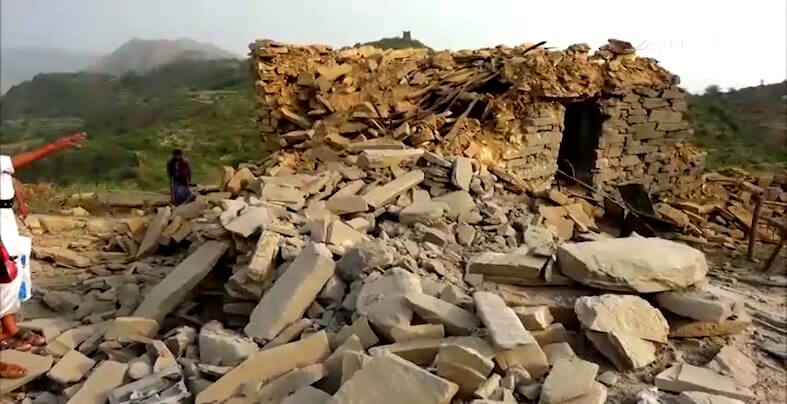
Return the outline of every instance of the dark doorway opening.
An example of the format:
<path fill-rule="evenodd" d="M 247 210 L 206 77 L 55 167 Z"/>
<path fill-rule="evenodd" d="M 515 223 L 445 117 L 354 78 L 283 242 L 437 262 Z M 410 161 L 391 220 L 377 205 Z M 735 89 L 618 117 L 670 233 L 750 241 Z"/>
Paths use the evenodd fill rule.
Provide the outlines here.
<path fill-rule="evenodd" d="M 600 110 L 593 99 L 580 102 L 566 104 L 564 132 L 558 155 L 558 165 L 561 170 L 588 184 L 592 184 L 592 172 L 594 168 L 596 159 L 596 151 L 601 133 L 601 124 L 603 119 Z"/>

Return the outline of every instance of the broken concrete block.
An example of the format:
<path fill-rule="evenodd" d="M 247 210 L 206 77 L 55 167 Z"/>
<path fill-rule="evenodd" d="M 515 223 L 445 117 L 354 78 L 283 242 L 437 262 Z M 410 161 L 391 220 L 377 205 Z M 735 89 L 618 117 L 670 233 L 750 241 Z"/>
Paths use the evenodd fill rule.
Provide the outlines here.
<path fill-rule="evenodd" d="M 51 370 L 47 373 L 47 377 L 56 382 L 62 384 L 67 384 L 79 382 L 93 367 L 96 362 L 92 359 L 75 350 L 71 350 L 63 356 Z"/>
<path fill-rule="evenodd" d="M 578 282 L 595 288 L 627 292 L 651 293 L 687 287 L 703 279 L 707 273 L 707 266 L 703 252 L 686 245 L 658 238 L 630 237 L 576 243 L 562 244 L 558 250 L 558 263 L 563 274 Z"/>
<path fill-rule="evenodd" d="M 22 366 L 28 369 L 25 376 L 16 379 L 6 378 L 0 378 L 0 395 L 5 396 L 20 387 L 25 385 L 50 370 L 53 360 L 51 356 L 43 356 L 30 353 L 13 350 L 2 350 L 2 361 Z"/>
<path fill-rule="evenodd" d="M 588 362 L 577 358 L 559 360 L 553 367 L 551 371 L 544 381 L 541 392 L 539 403 L 548 404 L 560 403 L 589 393 L 593 387 L 599 368 L 595 363 Z"/>
<path fill-rule="evenodd" d="M 111 361 L 103 361 L 94 370 L 84 383 L 82 387 L 66 404 L 102 404 L 106 403 L 111 391 L 123 384 L 127 368 L 127 364 Z"/>
<path fill-rule="evenodd" d="M 323 391 L 310 386 L 304 386 L 282 400 L 280 404 L 326 404 L 331 400 L 331 396 Z"/>
<path fill-rule="evenodd" d="M 752 400 L 754 397 L 753 393 L 745 387 L 737 385 L 732 377 L 722 375 L 711 370 L 683 363 L 678 363 L 658 374 L 655 379 L 655 384 L 659 389 L 673 392 L 696 391 L 720 395 L 744 401 Z"/>
<path fill-rule="evenodd" d="M 617 332 L 636 336 L 646 340 L 657 342 L 666 343 L 669 327 L 666 320 L 659 310 L 654 308 L 645 300 L 637 296 L 629 295 L 616 295 L 609 294 L 600 296 L 582 297 L 575 301 L 575 311 L 581 323 L 589 330 L 603 332 Z"/>
<path fill-rule="evenodd" d="M 101 323 L 86 325 L 74 328 L 64 332 L 48 343 L 46 350 L 56 355 L 64 355 L 70 350 L 75 348 L 81 343 L 91 336 L 104 333 L 108 327 L 108 323 Z"/>
<path fill-rule="evenodd" d="M 393 327 L 390 332 L 392 337 L 395 342 L 405 342 L 414 340 L 429 339 L 440 339 L 444 338 L 444 326 L 441 324 L 420 324 L 418 325 L 412 325 Z"/>
<path fill-rule="evenodd" d="M 326 333 L 322 331 L 295 342 L 256 352 L 239 365 L 197 395 L 196 404 L 220 402 L 233 396 L 244 383 L 256 380 L 269 380 L 285 373 L 293 369 L 310 365 L 321 362 L 331 353 Z"/>
<path fill-rule="evenodd" d="M 247 276 L 252 280 L 257 282 L 261 282 L 268 278 L 275 267 L 275 261 L 279 251 L 279 245 L 283 236 L 275 232 L 264 229 L 256 245 L 255 249 L 248 266 Z"/>
<path fill-rule="evenodd" d="M 275 402 L 279 402 L 285 397 L 295 392 L 304 387 L 307 387 L 323 378 L 326 374 L 326 368 L 321 364 L 313 364 L 292 370 L 277 378 L 265 383 L 260 390 L 251 398 L 256 402 L 262 403 Z"/>
<path fill-rule="evenodd" d="M 495 360 L 500 368 L 504 371 L 512 367 L 520 366 L 527 370 L 534 379 L 538 379 L 549 371 L 549 366 L 548 359 L 539 345 L 534 343 L 517 347 L 517 348 L 509 350 L 498 350 L 495 354 Z"/>
<path fill-rule="evenodd" d="M 342 356 L 341 375 L 341 383 L 342 385 L 352 378 L 353 375 L 370 361 L 371 361 L 372 357 L 361 352 L 346 351 Z"/>
<path fill-rule="evenodd" d="M 271 222 L 272 216 L 267 208 L 263 207 L 250 207 L 245 210 L 245 212 L 225 225 L 225 229 L 244 238 L 248 238 L 257 231 Z"/>
<path fill-rule="evenodd" d="M 685 291 L 675 291 L 660 293 L 655 296 L 656 301 L 660 306 L 678 315 L 702 321 L 715 322 L 719 322 L 728 318 L 743 306 L 742 297 L 734 298 L 731 294 L 725 293 L 718 288 L 710 285 L 703 285 L 702 287 Z"/>
<path fill-rule="evenodd" d="M 514 307 L 513 310 L 525 328 L 532 331 L 545 329 L 548 326 L 553 323 L 554 319 L 548 307 L 546 306 L 536 306 L 528 307 L 520 306 L 518 307 Z"/>
<path fill-rule="evenodd" d="M 477 369 L 463 362 L 463 360 L 475 363 L 480 359 L 481 363 L 488 362 L 490 371 L 494 365 L 491 361 L 481 357 L 478 354 L 461 347 L 456 347 L 450 348 L 447 346 L 441 348 L 441 352 L 437 357 L 436 364 L 438 376 L 455 383 L 459 386 L 459 395 L 464 396 L 470 396 L 479 386 L 485 382 L 488 371 L 484 374 Z M 462 355 L 450 354 L 443 352 L 448 349 L 458 352 L 462 352 Z"/>
<path fill-rule="evenodd" d="M 502 349 L 513 349 L 521 345 L 525 345 L 535 343 L 535 339 L 532 336 L 525 328 L 512 309 L 506 306 L 505 302 L 496 294 L 489 292 L 480 291 L 474 293 L 473 296 L 476 308 L 476 312 L 483 322 L 487 329 L 492 340 L 496 346 Z"/>
<path fill-rule="evenodd" d="M 370 326 L 368 320 L 365 316 L 361 316 L 354 321 L 352 325 L 344 328 L 337 334 L 335 339 L 332 343 L 332 345 L 337 347 L 346 341 L 350 336 L 354 335 L 358 336 L 364 348 L 366 349 L 377 344 L 379 340 Z"/>
<path fill-rule="evenodd" d="M 305 201 L 306 195 L 301 191 L 297 189 L 279 185 L 271 182 L 266 182 L 262 188 L 261 195 L 262 199 L 267 201 L 287 203 L 302 205 Z"/>
<path fill-rule="evenodd" d="M 548 363 L 552 366 L 560 360 L 565 359 L 569 359 L 576 356 L 576 355 L 571 347 L 568 343 L 563 342 L 561 343 L 557 343 L 545 345 L 541 347 L 547 357 Z"/>
<path fill-rule="evenodd" d="M 409 225 L 415 223 L 431 223 L 438 219 L 442 218 L 449 206 L 441 202 L 427 201 L 425 202 L 415 202 L 406 207 L 399 212 L 399 221 L 403 224 Z"/>
<path fill-rule="evenodd" d="M 421 318 L 428 322 L 432 323 L 443 324 L 449 333 L 455 335 L 469 335 L 480 323 L 479 319 L 472 313 L 463 309 L 434 297 L 421 293 L 409 293 L 405 297 L 412 308 Z"/>
<path fill-rule="evenodd" d="M 227 183 L 224 189 L 234 195 L 236 195 L 247 188 L 256 181 L 256 179 L 253 174 L 248 167 L 243 167 L 234 172 L 231 178 Z M 230 172 L 226 171 L 225 172 L 223 177 L 227 177 Z"/>
<path fill-rule="evenodd" d="M 119 317 L 111 321 L 109 327 L 104 335 L 104 339 L 109 341 L 122 339 L 126 339 L 130 337 L 139 335 L 152 338 L 156 335 L 159 329 L 159 325 L 158 321 L 152 319 L 140 317 Z"/>
<path fill-rule="evenodd" d="M 469 192 L 463 190 L 461 191 L 456 191 L 441 195 L 432 199 L 434 201 L 444 203 L 449 207 L 446 213 L 446 216 L 454 220 L 475 210 L 477 210 L 477 206 L 473 198 Z"/>
<path fill-rule="evenodd" d="M 682 392 L 675 400 L 677 404 L 743 404 L 744 401 L 739 400 L 723 396 L 696 391 L 692 391 L 690 392 Z"/>
<path fill-rule="evenodd" d="M 375 188 L 364 194 L 363 197 L 370 206 L 374 208 L 378 208 L 383 206 L 391 201 L 395 200 L 398 196 L 424 181 L 424 175 L 422 171 L 418 170 L 414 170 L 386 184 Z"/>
<path fill-rule="evenodd" d="M 500 386 L 501 381 L 502 377 L 498 374 L 494 373 L 485 381 L 473 392 L 473 396 L 477 398 L 484 399 L 490 398 L 493 394 Z"/>
<path fill-rule="evenodd" d="M 731 346 L 724 346 L 716 356 L 712 359 L 710 363 L 706 365 L 709 368 L 726 375 L 732 376 L 738 384 L 744 387 L 750 387 L 757 383 L 757 366 L 753 361 L 737 349 Z"/>
<path fill-rule="evenodd" d="M 153 253 L 158 248 L 161 235 L 165 227 L 168 223 L 171 215 L 171 208 L 167 206 L 158 208 L 156 216 L 151 222 L 146 231 L 145 235 L 136 255 L 137 259 Z"/>
<path fill-rule="evenodd" d="M 135 311 L 133 317 L 142 317 L 160 321 L 178 305 L 182 302 L 191 291 L 213 268 L 229 247 L 227 243 L 215 241 L 208 241 L 177 266 L 160 282 L 148 293 L 143 301 Z"/>
<path fill-rule="evenodd" d="M 274 338 L 287 326 L 297 321 L 301 318 L 329 278 L 333 275 L 335 264 L 332 259 L 332 255 L 323 245 L 309 244 L 289 266 L 286 272 L 278 278 L 274 284 L 264 295 L 250 317 L 248 325 L 243 329 L 248 336 L 269 340 Z"/>
<path fill-rule="evenodd" d="M 457 157 L 453 166 L 451 177 L 451 183 L 462 190 L 469 191 L 473 173 L 472 162 L 469 158 L 463 157 Z"/>
<path fill-rule="evenodd" d="M 591 341 L 598 351 L 606 357 L 620 370 L 638 369 L 648 365 L 656 360 L 656 349 L 653 343 L 629 334 L 618 332 L 601 333 L 587 330 L 586 337 Z"/>
<path fill-rule="evenodd" d="M 352 213 L 366 212 L 369 207 L 366 201 L 362 196 L 356 195 L 351 195 L 342 197 L 329 199 L 326 205 L 326 209 L 337 215 L 342 215 Z"/>
<path fill-rule="evenodd" d="M 448 404 L 458 391 L 458 385 L 434 375 L 404 360 L 392 355 L 386 355 L 373 358 L 369 363 L 355 373 L 353 377 L 342 386 L 332 399 L 335 404 L 348 404 L 365 402 L 369 397 L 375 397 L 376 404 L 418 403 L 417 402 L 441 404 Z"/>
<path fill-rule="evenodd" d="M 539 278 L 542 270 L 548 259 L 541 257 L 537 257 L 521 254 L 508 254 L 493 252 L 484 252 L 470 259 L 467 265 L 467 273 L 481 274 L 486 278 L 494 277 L 500 280 L 498 283 L 511 283 L 518 279 L 530 280 Z"/>
<path fill-rule="evenodd" d="M 337 246 L 347 248 L 351 247 L 362 242 L 366 238 L 363 234 L 355 230 L 340 220 L 337 220 L 330 223 L 326 239 L 327 243 Z"/>
<path fill-rule="evenodd" d="M 553 323 L 545 328 L 544 330 L 530 332 L 531 334 L 541 347 L 542 346 L 556 343 L 567 342 L 569 341 L 569 336 L 562 323 Z"/>
<path fill-rule="evenodd" d="M 421 149 L 404 149 L 402 150 L 365 150 L 359 155 L 357 163 L 360 168 L 367 169 L 393 167 L 417 161 L 422 156 L 424 151 Z"/>
<path fill-rule="evenodd" d="M 478 337 L 448 337 L 441 340 L 435 339 L 429 339 L 413 340 L 402 343 L 397 343 L 369 348 L 369 353 L 373 356 L 377 356 L 389 353 L 396 355 L 420 366 L 428 366 L 433 363 L 440 348 L 446 345 L 457 345 L 478 351 L 484 358 L 492 358 L 494 355 L 494 350 L 487 341 Z"/>
<path fill-rule="evenodd" d="M 235 366 L 252 354 L 256 352 L 259 348 L 255 342 L 249 338 L 244 337 L 231 330 L 225 329 L 221 323 L 214 320 L 204 325 L 200 330 L 198 339 L 199 345 L 200 360 L 204 363 L 211 365 L 224 366 Z"/>
<path fill-rule="evenodd" d="M 273 339 L 264 345 L 263 349 L 269 349 L 290 342 L 294 340 L 303 333 L 303 331 L 312 326 L 313 320 L 306 318 L 304 318 L 288 326 L 283 330 Z"/>
<path fill-rule="evenodd" d="M 356 302 L 356 312 L 361 315 L 368 316 L 369 320 L 380 330 L 390 334 L 390 329 L 394 327 L 402 327 L 409 326 L 413 312 L 403 296 L 412 292 L 423 292 L 419 277 L 401 268 L 393 268 L 380 277 L 375 279 L 369 277 L 360 290 Z"/>

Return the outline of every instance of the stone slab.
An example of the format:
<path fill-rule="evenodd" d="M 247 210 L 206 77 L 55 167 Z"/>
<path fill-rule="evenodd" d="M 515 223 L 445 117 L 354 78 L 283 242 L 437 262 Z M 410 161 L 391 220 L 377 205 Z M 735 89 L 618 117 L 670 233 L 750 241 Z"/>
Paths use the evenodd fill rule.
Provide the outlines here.
<path fill-rule="evenodd" d="M 47 377 L 56 382 L 62 384 L 66 384 L 79 382 L 93 367 L 96 361 L 75 350 L 71 350 L 63 356 L 47 374 Z"/>
<path fill-rule="evenodd" d="M 53 359 L 51 356 L 43 356 L 25 352 L 21 352 L 14 350 L 4 350 L 2 353 L 2 361 L 26 367 L 29 371 L 24 377 L 15 379 L 0 378 L 0 395 L 5 395 L 37 378 L 48 371 L 52 367 Z"/>
<path fill-rule="evenodd" d="M 600 296 L 584 297 L 575 300 L 575 310 L 580 321 L 587 329 L 602 332 L 618 332 L 633 335 L 650 341 L 666 343 L 669 330 L 669 325 L 661 312 L 653 307 L 645 300 L 637 296 L 629 295 L 616 295 L 609 294 Z"/>
<path fill-rule="evenodd" d="M 106 403 L 111 391 L 123 384 L 128 365 L 126 364 L 113 361 L 102 361 L 95 369 L 87 379 L 79 390 L 66 404 L 102 404 Z"/>
<path fill-rule="evenodd" d="M 216 241 L 208 241 L 178 265 L 146 295 L 142 303 L 138 306 L 133 315 L 135 317 L 143 317 L 160 321 L 185 299 L 188 294 L 213 268 L 229 247 L 227 243 Z"/>
<path fill-rule="evenodd" d="M 595 382 L 599 367 L 594 363 L 582 360 L 578 358 L 571 358 L 557 361 L 543 383 L 539 403 L 542 404 L 554 404 L 577 398 L 590 392 Z"/>
<path fill-rule="evenodd" d="M 421 293 L 409 293 L 405 297 L 415 312 L 423 319 L 428 322 L 433 323 L 443 324 L 447 332 L 454 335 L 468 335 L 480 325 L 480 321 L 473 313 L 434 297 Z"/>
<path fill-rule="evenodd" d="M 396 199 L 397 197 L 413 187 L 424 181 L 424 173 L 419 170 L 414 170 L 386 184 L 377 187 L 364 194 L 363 197 L 370 206 L 376 209 Z"/>
<path fill-rule="evenodd" d="M 473 294 L 477 314 L 481 319 L 487 329 L 492 340 L 497 347 L 504 349 L 513 349 L 521 345 L 531 344 L 536 342 L 532 335 L 526 330 L 522 323 L 512 309 L 506 306 L 505 302 L 496 294 L 489 292 L 480 291 Z"/>
<path fill-rule="evenodd" d="M 195 403 L 202 404 L 220 402 L 233 396 L 244 383 L 260 380 L 265 381 L 270 380 L 293 369 L 310 365 L 321 362 L 331 353 L 326 333 L 321 331 L 298 341 L 263 350 L 253 354 L 238 366 L 233 369 L 197 395 Z"/>
<path fill-rule="evenodd" d="M 243 331 L 249 336 L 269 340 L 273 339 L 287 326 L 301 319 L 322 288 L 334 272 L 335 266 L 331 253 L 322 245 L 316 244 L 309 244 L 289 266 L 284 273 L 264 295 L 252 313 L 249 322 Z"/>

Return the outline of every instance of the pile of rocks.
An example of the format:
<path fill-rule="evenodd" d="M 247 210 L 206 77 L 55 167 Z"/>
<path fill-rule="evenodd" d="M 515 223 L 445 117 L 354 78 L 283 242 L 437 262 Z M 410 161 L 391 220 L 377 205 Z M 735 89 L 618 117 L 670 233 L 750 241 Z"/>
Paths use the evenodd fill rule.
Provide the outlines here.
<path fill-rule="evenodd" d="M 396 141 L 442 155 L 466 156 L 474 159 L 508 181 L 511 186 L 536 193 L 548 192 L 558 167 L 559 150 L 564 137 L 567 107 L 587 105 L 585 116 L 572 116 L 577 123 L 566 141 L 574 142 L 564 156 L 599 188 L 614 189 L 614 184 L 641 183 L 653 192 L 670 190 L 678 195 L 692 190 L 704 165 L 704 154 L 681 142 L 692 133 L 682 115 L 686 108 L 685 94 L 677 86 L 679 80 L 651 59 L 636 57 L 632 45 L 616 40 L 592 54 L 586 44 L 573 45 L 563 51 L 541 48 L 541 44 L 452 52 L 429 52 L 424 49 L 384 50 L 368 47 L 334 50 L 327 46 L 295 46 L 262 39 L 250 45 L 251 66 L 257 93 L 257 120 L 264 137 L 282 146 L 280 158 L 286 168 L 300 172 L 315 160 L 330 161 L 347 148 L 373 141 Z M 578 132 L 582 120 L 588 125 L 598 124 L 599 140 Z"/>
<path fill-rule="evenodd" d="M 42 332 L 50 342 L 43 353 L 4 352 L 4 359 L 30 366 L 29 377 L 0 384 L 4 394 L 46 374 L 26 389 L 34 403 L 58 402 L 57 395 L 73 403 L 98 402 L 124 403 L 211 402 L 353 403 L 375 401 L 398 403 L 500 402 L 603 403 L 616 375 L 598 370 L 611 365 L 623 372 L 651 365 L 657 358 L 658 346 L 672 337 L 720 335 L 740 331 L 749 324 L 740 302 L 703 282 L 707 269 L 703 253 L 681 244 L 656 238 L 612 238 L 587 226 L 599 209 L 579 198 L 551 193 L 551 199 L 532 199 L 510 188 L 510 183 L 465 156 L 444 157 L 423 149 L 405 149 L 400 143 L 369 141 L 354 145 L 352 157 L 315 163 L 312 173 L 289 174 L 276 159 L 259 166 L 224 167 L 222 184 L 188 204 L 176 208 L 162 207 L 141 226 L 139 218 L 129 219 L 106 239 L 128 259 L 122 273 L 88 278 L 72 291 L 42 291 L 43 302 L 60 317 L 32 319 L 22 325 Z M 701 368 L 681 363 L 660 375 L 655 384 L 664 391 L 686 392 L 688 398 L 707 393 L 745 400 L 751 397 L 728 359 L 723 358 Z M 564 243 L 547 216 L 561 210 L 579 237 L 596 241 Z M 593 363 L 579 357 L 574 348 L 585 339 L 609 362 Z M 42 228 L 54 226 L 53 218 L 39 217 Z"/>

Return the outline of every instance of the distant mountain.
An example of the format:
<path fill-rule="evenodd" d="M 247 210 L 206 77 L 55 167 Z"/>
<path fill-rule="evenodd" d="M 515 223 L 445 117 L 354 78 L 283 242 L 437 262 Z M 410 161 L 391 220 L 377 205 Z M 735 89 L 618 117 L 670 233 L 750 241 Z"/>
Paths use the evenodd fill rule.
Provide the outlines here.
<path fill-rule="evenodd" d="M 99 58 L 100 54 L 81 51 L 76 51 L 56 48 L 30 47 L 23 48 L 0 48 L 0 93 L 4 94 L 11 86 L 33 78 L 36 74 L 45 73 L 74 72 L 84 68 Z"/>
<path fill-rule="evenodd" d="M 100 73 L 119 76 L 129 72 L 145 73 L 155 68 L 180 60 L 199 61 L 221 59 L 238 59 L 237 55 L 210 44 L 196 41 L 191 39 L 182 38 L 175 40 L 151 40 L 133 39 L 127 42 L 110 54 L 103 57 L 85 69 L 86 72 Z"/>

